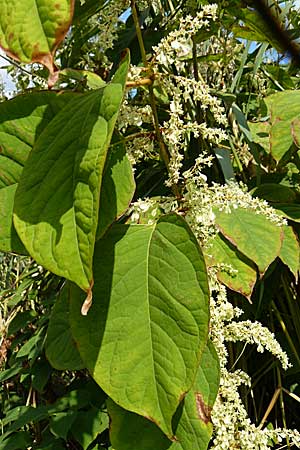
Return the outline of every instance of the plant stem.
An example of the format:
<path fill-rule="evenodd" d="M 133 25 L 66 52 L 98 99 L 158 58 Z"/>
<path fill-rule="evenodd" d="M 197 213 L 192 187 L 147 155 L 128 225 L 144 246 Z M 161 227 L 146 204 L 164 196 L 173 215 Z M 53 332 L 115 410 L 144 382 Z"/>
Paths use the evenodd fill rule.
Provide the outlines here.
<path fill-rule="evenodd" d="M 149 85 L 153 84 L 153 79 L 149 78 L 143 78 L 138 80 L 132 81 L 127 81 L 126 83 L 126 87 L 128 88 L 132 88 L 142 86 Z"/>

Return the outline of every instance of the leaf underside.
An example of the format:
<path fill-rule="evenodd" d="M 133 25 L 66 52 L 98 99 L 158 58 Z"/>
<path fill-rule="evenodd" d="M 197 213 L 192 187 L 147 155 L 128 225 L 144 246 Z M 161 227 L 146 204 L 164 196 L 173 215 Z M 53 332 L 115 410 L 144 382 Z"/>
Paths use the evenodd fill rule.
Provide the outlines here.
<path fill-rule="evenodd" d="M 9 55 L 15 59 L 26 63 L 37 62 L 44 64 L 52 74 L 55 69 L 53 58 L 54 52 L 65 36 L 71 24 L 74 6 L 74 0 L 21 0 L 0 0 L 0 47 Z"/>
<path fill-rule="evenodd" d="M 75 282 L 82 289 L 89 293 L 93 283 L 92 264 L 98 219 L 98 211 L 101 210 L 100 197 L 102 178 L 107 152 L 123 94 L 124 85 L 126 80 L 122 80 L 122 84 L 113 82 L 101 89 L 73 98 L 55 117 L 43 131 L 35 143 L 23 170 L 16 193 L 14 211 L 14 225 L 24 245 L 37 262 L 56 274 Z M 128 55 L 119 68 L 122 72 L 127 73 L 129 62 Z"/>

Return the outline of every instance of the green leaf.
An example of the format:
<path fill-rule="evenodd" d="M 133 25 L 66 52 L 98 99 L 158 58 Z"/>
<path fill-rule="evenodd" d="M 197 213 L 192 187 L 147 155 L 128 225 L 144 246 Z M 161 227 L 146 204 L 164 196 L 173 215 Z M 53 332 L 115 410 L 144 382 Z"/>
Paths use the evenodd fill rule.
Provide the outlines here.
<path fill-rule="evenodd" d="M 296 204 L 276 203 L 272 205 L 277 211 L 277 213 L 281 215 L 286 218 L 295 222 L 300 222 L 300 205 Z"/>
<path fill-rule="evenodd" d="M 14 419 L 12 413 L 9 420 L 14 420 L 7 430 L 0 438 L 0 445 L 8 435 L 18 430 L 28 424 L 32 422 L 36 423 L 44 419 L 48 418 L 47 407 L 43 406 L 38 406 L 40 407 L 35 408 L 31 406 L 24 406 L 20 407 L 17 407 L 13 409 Z"/>
<path fill-rule="evenodd" d="M 77 417 L 77 411 L 68 411 L 66 412 L 62 412 L 55 414 L 51 416 L 51 419 L 49 424 L 51 432 L 57 437 L 60 437 L 67 441 L 67 436 L 73 424 Z"/>
<path fill-rule="evenodd" d="M 51 314 L 47 332 L 47 336 L 45 345 L 46 355 L 51 365 L 58 370 L 79 370 L 84 368 L 84 365 L 77 349 L 73 338 L 71 332 L 69 320 L 69 285 L 66 285 L 61 291 L 60 295 L 56 301 Z"/>
<path fill-rule="evenodd" d="M 258 197 L 267 200 L 268 202 L 287 203 L 292 203 L 296 201 L 296 194 L 294 190 L 286 186 L 276 183 L 268 183 L 266 184 L 262 184 L 255 188 L 252 194 L 254 197 Z"/>
<path fill-rule="evenodd" d="M 99 210 L 101 182 L 108 148 L 122 98 L 129 62 L 129 55 L 121 64 L 119 71 L 126 76 L 117 83 L 112 82 L 104 88 L 75 98 L 59 112 L 39 137 L 25 165 L 16 193 L 14 211 L 14 225 L 24 245 L 37 262 L 56 274 L 71 280 L 88 293 L 87 304 L 91 302 L 91 290 L 93 283 L 92 264 Z"/>
<path fill-rule="evenodd" d="M 266 21 L 261 17 L 260 13 L 253 9 L 242 8 L 238 12 L 239 19 L 243 21 L 243 25 L 237 24 L 233 25 L 232 30 L 233 34 L 237 37 L 252 41 L 261 42 L 269 42 L 275 49 L 282 53 L 282 48 L 280 40 L 277 39 L 276 33 L 271 30 L 266 24 Z"/>
<path fill-rule="evenodd" d="M 84 2 L 79 0 L 76 0 L 75 2 L 74 21 L 83 22 L 81 21 L 85 20 L 94 15 L 101 10 L 102 6 L 103 6 L 104 0 L 85 0 Z"/>
<path fill-rule="evenodd" d="M 196 378 L 193 386 L 191 390 L 184 399 L 183 409 L 176 430 L 176 436 L 180 443 L 174 445 L 174 450 L 188 450 L 193 449 L 206 450 L 213 432 L 213 426 L 211 420 L 211 411 L 218 393 L 220 376 L 219 360 L 214 347 L 209 340 L 204 350 L 202 356 Z"/>
<path fill-rule="evenodd" d="M 15 365 L 5 370 L 2 370 L 0 373 L 0 381 L 1 383 L 18 374 L 22 372 L 22 366 L 18 364 Z"/>
<path fill-rule="evenodd" d="M 288 91 L 280 92 L 268 97 L 264 100 L 267 106 L 270 117 L 271 128 L 270 131 L 270 151 L 273 157 L 278 161 L 283 157 L 293 143 L 300 147 L 299 131 L 300 109 L 299 100 L 300 102 L 300 91 L 294 90 L 292 91 Z"/>
<path fill-rule="evenodd" d="M 48 411 L 49 415 L 57 414 L 59 412 L 68 411 L 72 410 L 77 411 L 78 409 L 85 408 L 89 405 L 91 399 L 89 393 L 86 392 L 86 390 L 81 388 L 82 389 L 76 389 L 69 391 L 65 396 L 57 398 L 56 402 L 48 407 Z"/>
<path fill-rule="evenodd" d="M 12 57 L 25 63 L 36 62 L 42 63 L 49 69 L 50 73 L 54 72 L 55 67 L 53 59 L 55 51 L 58 46 L 64 38 L 71 24 L 73 14 L 74 0 L 48 0 L 44 1 L 30 0 L 0 0 L 0 8 L 1 12 L 0 21 L 0 46 Z"/>
<path fill-rule="evenodd" d="M 283 263 L 287 265 L 297 280 L 298 276 L 300 257 L 300 251 L 299 242 L 294 232 L 292 227 L 288 226 L 283 226 L 284 237 L 281 250 L 279 256 Z"/>
<path fill-rule="evenodd" d="M 26 449 L 32 445 L 32 440 L 29 432 L 21 431 L 10 436 L 1 443 L 0 444 L 0 450 L 22 450 Z"/>
<path fill-rule="evenodd" d="M 17 358 L 27 357 L 29 359 L 33 359 L 36 355 L 36 353 L 40 351 L 42 347 L 44 339 L 44 328 L 42 328 L 31 337 L 20 349 L 17 354 Z"/>
<path fill-rule="evenodd" d="M 17 314 L 9 324 L 8 328 L 7 333 L 8 336 L 12 335 L 19 331 L 22 328 L 24 328 L 30 323 L 37 317 L 37 315 L 36 311 L 32 310 L 25 310 L 27 311 L 22 311 L 17 313 Z"/>
<path fill-rule="evenodd" d="M 31 150 L 35 142 L 41 133 L 53 118 L 76 94 L 72 93 L 58 93 L 57 92 L 35 92 L 28 94 L 19 95 L 13 99 L 0 103 L 0 145 L 1 149 L 0 156 L 0 188 L 14 184 L 19 181 L 24 165 Z"/>
<path fill-rule="evenodd" d="M 208 266 L 217 265 L 225 265 L 224 269 L 219 269 L 217 275 L 219 281 L 234 291 L 239 292 L 247 298 L 250 299 L 257 277 L 257 272 L 253 263 L 223 236 L 221 234 L 217 234 L 212 240 L 206 251 L 206 261 Z M 234 269 L 230 273 L 230 268 Z"/>
<path fill-rule="evenodd" d="M 273 223 L 265 216 L 254 211 L 241 208 L 237 208 L 228 213 L 219 211 L 215 211 L 216 217 L 216 224 L 221 233 L 242 253 L 249 259 L 255 263 L 259 270 L 260 274 L 263 274 L 276 257 L 279 256 L 283 237 L 281 228 Z"/>
<path fill-rule="evenodd" d="M 104 169 L 100 200 L 101 207 L 96 238 L 99 239 L 105 232 L 110 225 L 126 211 L 133 197 L 135 189 L 135 183 L 132 168 L 127 155 L 124 140 L 117 134 L 113 136 L 112 141 Z"/>
<path fill-rule="evenodd" d="M 172 443 L 158 427 L 152 422 L 141 416 L 123 409 L 110 399 L 107 399 L 107 408 L 110 419 L 110 439 L 112 446 L 115 450 L 164 450 L 176 448 L 178 444 L 172 445 Z"/>
<path fill-rule="evenodd" d="M 85 70 L 78 70 L 67 68 L 65 69 L 60 71 L 59 73 L 59 77 L 63 79 L 60 81 L 64 81 L 65 78 L 69 79 L 74 80 L 84 84 L 91 89 L 98 89 L 103 87 L 107 84 L 106 83 L 100 76 L 92 72 Z"/>
<path fill-rule="evenodd" d="M 274 94 L 264 99 L 268 110 L 269 120 L 264 122 L 249 124 L 249 128 L 257 134 L 253 135 L 255 141 L 263 146 L 266 151 L 272 155 L 274 159 L 278 162 L 283 158 L 293 144 L 300 148 L 300 90 L 285 90 L 285 91 Z"/>
<path fill-rule="evenodd" d="M 269 145 L 269 134 L 271 125 L 267 122 L 248 122 L 248 125 L 252 135 L 254 142 L 262 146 L 264 150 L 268 153 L 270 152 Z"/>
<path fill-rule="evenodd" d="M 30 371 L 31 372 L 32 388 L 39 392 L 40 393 L 42 393 L 50 377 L 52 370 L 52 369 L 45 357 L 43 355 L 38 358 L 37 359 L 34 364 Z"/>
<path fill-rule="evenodd" d="M 108 427 L 108 416 L 104 413 L 96 408 L 91 408 L 90 410 L 82 412 L 78 412 L 75 420 L 70 430 L 72 434 L 82 447 L 86 450 L 93 440 L 102 432 Z"/>
<path fill-rule="evenodd" d="M 0 189 L 0 251 L 7 252 L 11 252 L 20 254 L 27 255 L 27 251 L 19 238 L 13 225 L 13 210 L 15 194 L 17 188 L 17 184 L 1 188 Z"/>
<path fill-rule="evenodd" d="M 39 449 L 37 450 L 65 450 L 65 443 L 60 439 L 51 439 L 50 443 L 48 439 L 47 440 L 45 444 L 39 444 Z"/>
<path fill-rule="evenodd" d="M 181 404 L 176 413 L 173 419 L 174 432 L 176 436 L 177 442 L 171 443 L 155 424 L 144 418 L 121 408 L 110 399 L 107 402 L 108 412 L 111 418 L 110 431 L 110 437 L 112 445 L 116 450 L 162 450 L 170 449 L 171 450 L 189 450 L 193 449 L 202 450 L 206 450 L 209 442 L 211 438 L 213 429 L 210 417 L 210 413 L 218 392 L 220 372 L 218 358 L 212 343 L 208 340 L 208 344 L 204 349 L 194 385 Z"/>
<path fill-rule="evenodd" d="M 95 278 L 94 294 L 96 299 L 88 317 L 81 317 L 79 306 L 82 300 L 80 291 L 74 286 L 71 290 L 71 328 L 82 358 L 95 380 L 114 401 L 126 409 L 149 418 L 157 424 L 167 435 L 172 436 L 171 420 L 182 397 L 190 388 L 193 382 L 201 354 L 207 340 L 209 313 L 208 305 L 209 297 L 205 263 L 197 241 L 184 220 L 179 216 L 174 214 L 162 217 L 155 225 L 114 225 L 96 245 L 94 262 Z"/>
<path fill-rule="evenodd" d="M 221 167 L 223 173 L 224 179 L 227 183 L 230 180 L 235 179 L 234 171 L 233 170 L 230 152 L 226 149 L 216 147 L 215 149 L 214 147 L 214 152 Z"/>

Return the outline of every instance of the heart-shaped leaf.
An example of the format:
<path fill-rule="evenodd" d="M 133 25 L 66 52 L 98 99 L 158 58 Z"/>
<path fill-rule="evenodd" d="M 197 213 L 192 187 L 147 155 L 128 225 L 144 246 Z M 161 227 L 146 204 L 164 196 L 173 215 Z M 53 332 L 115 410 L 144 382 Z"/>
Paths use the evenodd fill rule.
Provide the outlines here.
<path fill-rule="evenodd" d="M 157 424 L 170 438 L 173 434 L 171 424 L 172 418 L 182 398 L 191 387 L 196 373 L 202 351 L 207 341 L 209 314 L 209 297 L 206 270 L 204 260 L 196 239 L 183 219 L 175 214 L 161 217 L 157 224 L 149 225 L 115 225 L 95 244 L 94 271 L 95 278 L 94 295 L 95 299 L 88 317 L 80 316 L 81 293 L 74 284 L 71 292 L 70 314 L 71 328 L 82 359 L 96 381 L 113 400 L 124 408 L 148 418 Z"/>

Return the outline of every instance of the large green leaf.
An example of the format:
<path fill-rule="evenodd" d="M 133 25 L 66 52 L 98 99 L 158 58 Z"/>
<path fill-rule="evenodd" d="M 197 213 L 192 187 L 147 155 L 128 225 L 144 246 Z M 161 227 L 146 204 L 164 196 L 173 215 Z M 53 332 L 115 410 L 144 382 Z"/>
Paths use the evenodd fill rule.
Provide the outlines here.
<path fill-rule="evenodd" d="M 212 435 L 213 428 L 210 417 L 211 410 L 218 392 L 219 380 L 219 367 L 218 358 L 212 344 L 209 341 L 203 352 L 200 364 L 194 384 L 179 407 L 173 419 L 173 426 L 177 441 L 173 443 L 163 434 L 157 426 L 146 419 L 133 413 L 126 411 L 118 406 L 110 398 L 107 402 L 108 411 L 111 419 L 110 432 L 110 437 L 114 450 L 164 450 L 168 449 L 173 450 L 189 450 L 193 449 L 202 450 L 206 450 Z"/>
<path fill-rule="evenodd" d="M 94 293 L 95 300 L 87 318 L 80 315 L 81 293 L 74 284 L 71 290 L 70 319 L 72 332 L 83 360 L 93 377 L 106 393 L 118 404 L 124 408 L 148 418 L 157 424 L 168 436 L 172 436 L 171 420 L 182 397 L 192 386 L 201 354 L 207 340 L 209 313 L 209 297 L 206 270 L 204 260 L 197 242 L 184 220 L 179 216 L 174 214 L 161 217 L 157 224 L 149 225 L 114 225 L 95 246 L 94 269 L 95 280 Z"/>
<path fill-rule="evenodd" d="M 73 281 L 88 294 L 83 313 L 87 312 L 91 299 L 91 290 L 93 283 L 92 264 L 99 209 L 102 177 L 108 148 L 123 95 L 129 63 L 129 55 L 126 56 L 116 75 L 122 74 L 125 78 L 117 79 L 118 83 L 113 82 L 102 89 L 96 90 L 75 98 L 57 114 L 37 140 L 23 170 L 15 198 L 14 217 L 14 224 L 19 235 L 28 251 L 36 261 L 51 271 Z"/>
<path fill-rule="evenodd" d="M 257 277 L 257 272 L 253 263 L 225 238 L 220 233 L 212 239 L 211 245 L 206 249 L 206 261 L 208 266 L 219 264 L 220 268 L 217 274 L 219 281 L 227 286 L 234 291 L 239 292 L 246 297 L 250 299 Z M 229 270 L 233 268 L 233 272 Z"/>
<path fill-rule="evenodd" d="M 28 94 L 20 95 L 11 100 L 0 103 L 0 188 L 6 186 L 17 183 L 19 181 L 24 165 L 35 142 L 43 130 L 60 110 L 74 97 L 75 93 L 68 93 L 46 92 L 42 91 Z"/>
<path fill-rule="evenodd" d="M 281 228 L 273 223 L 265 216 L 254 211 L 241 208 L 232 209 L 231 213 L 216 211 L 216 224 L 220 231 L 239 251 L 256 264 L 262 275 L 280 252 L 283 237 Z"/>
<path fill-rule="evenodd" d="M 12 252 L 22 254 L 27 254 L 26 250 L 23 245 L 18 236 L 13 225 L 13 210 L 14 200 L 17 184 L 16 184 L 0 189 L 0 251 L 7 252 Z"/>
<path fill-rule="evenodd" d="M 59 412 L 55 414 L 52 415 L 50 420 L 49 427 L 51 431 L 56 437 L 60 437 L 66 440 L 70 429 L 75 420 L 77 416 L 77 411 L 71 410 L 69 411 L 63 412 Z"/>
<path fill-rule="evenodd" d="M 72 20 L 74 5 L 74 0 L 44 0 L 40 1 L 36 0 L 0 0 L 0 46 L 12 57 L 25 63 L 34 62 L 39 62 L 44 64 L 52 74 L 55 68 L 53 58 L 55 50 L 64 38 L 70 26 Z"/>
<path fill-rule="evenodd" d="M 84 368 L 84 365 L 81 359 L 73 338 L 71 332 L 69 320 L 69 284 L 62 289 L 62 290 L 53 308 L 48 326 L 47 335 L 45 346 L 47 359 L 55 369 L 62 370 L 78 370 Z"/>
<path fill-rule="evenodd" d="M 120 135 L 116 134 L 112 137 L 112 142 L 109 151 L 104 169 L 100 199 L 101 209 L 99 216 L 98 227 L 96 237 L 98 239 L 100 238 L 111 224 L 126 211 L 133 197 L 135 189 L 135 183 L 132 168 L 126 152 L 124 141 Z"/>

